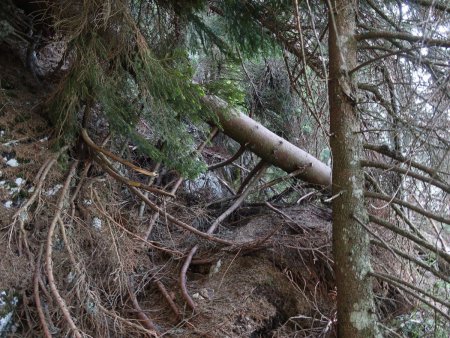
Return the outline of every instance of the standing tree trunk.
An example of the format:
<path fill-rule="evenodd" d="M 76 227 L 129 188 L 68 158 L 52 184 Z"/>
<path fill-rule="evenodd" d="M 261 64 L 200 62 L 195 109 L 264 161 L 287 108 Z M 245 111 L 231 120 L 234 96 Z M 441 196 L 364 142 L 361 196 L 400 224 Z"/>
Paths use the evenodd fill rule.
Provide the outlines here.
<path fill-rule="evenodd" d="M 357 0 L 331 0 L 329 23 L 329 93 L 330 115 L 331 147 L 333 156 L 332 181 L 333 201 L 333 249 L 337 288 L 337 295 L 338 336 L 345 338 L 359 338 L 376 337 L 378 334 L 371 278 L 368 274 L 371 270 L 368 234 L 359 222 L 369 223 L 365 208 L 363 192 L 364 177 L 360 164 L 362 149 L 359 130 L 361 125 L 356 107 L 356 87 L 348 72 L 356 66 L 356 54 L 357 46 L 354 38 L 356 22 Z"/>

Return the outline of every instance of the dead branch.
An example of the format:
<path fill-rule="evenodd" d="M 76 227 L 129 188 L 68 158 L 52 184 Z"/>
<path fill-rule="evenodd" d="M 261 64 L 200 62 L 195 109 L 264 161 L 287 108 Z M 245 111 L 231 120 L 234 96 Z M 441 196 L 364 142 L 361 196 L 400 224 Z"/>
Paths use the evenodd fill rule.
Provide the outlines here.
<path fill-rule="evenodd" d="M 227 159 L 223 161 L 212 165 L 208 167 L 208 170 L 211 171 L 222 167 L 232 163 L 233 162 L 241 156 L 245 151 L 245 146 L 243 145 L 241 145 L 237 152 L 234 155 Z"/>
<path fill-rule="evenodd" d="M 436 277 L 440 278 L 450 284 L 450 280 L 449 276 L 444 274 L 430 266 L 426 264 L 422 261 L 388 244 L 387 243 L 372 239 L 370 243 L 377 246 L 382 247 L 389 250 L 394 252 L 397 255 L 412 262 L 435 275 Z"/>
<path fill-rule="evenodd" d="M 435 186 L 450 194 L 450 187 L 449 185 L 438 180 L 434 178 L 425 176 L 414 172 L 408 169 L 402 168 L 398 166 L 381 163 L 372 161 L 362 160 L 361 162 L 361 166 L 366 167 L 371 167 L 390 171 L 394 171 L 411 177 L 420 180 L 424 182 Z"/>
<path fill-rule="evenodd" d="M 266 189 L 282 182 L 284 182 L 291 178 L 293 178 L 301 174 L 305 169 L 306 168 L 300 168 L 290 173 L 283 176 L 277 178 L 269 182 L 265 183 L 259 187 L 258 186 L 258 190 L 261 190 Z"/>
<path fill-rule="evenodd" d="M 250 172 L 245 178 L 242 183 L 238 189 L 236 193 L 237 195 L 241 195 L 245 188 L 250 182 L 256 174 L 260 172 L 263 167 L 266 166 L 265 162 L 262 160 L 261 159 L 258 163 Z"/>
<path fill-rule="evenodd" d="M 58 200 L 58 201 L 54 216 L 49 228 L 47 238 L 45 260 L 46 258 L 46 267 L 48 282 L 50 289 L 62 312 L 73 334 L 77 338 L 82 338 L 81 332 L 75 324 L 64 300 L 61 296 L 57 288 L 54 277 L 53 272 L 52 249 L 53 246 L 52 239 L 57 223 L 62 211 L 67 193 L 72 179 L 76 172 L 78 161 L 74 161 L 72 164 Z"/>
<path fill-rule="evenodd" d="M 416 36 L 405 32 L 381 31 L 370 31 L 354 35 L 354 38 L 358 41 L 368 40 L 385 39 L 389 40 L 393 39 L 407 41 L 411 43 L 419 43 L 421 46 L 438 47 L 450 48 L 450 40 L 436 39 L 428 38 L 420 36 Z"/>
<path fill-rule="evenodd" d="M 438 176 L 438 171 L 433 168 L 425 166 L 405 156 L 390 148 L 386 145 L 382 145 L 368 144 L 367 143 L 363 145 L 364 149 L 371 150 L 381 154 L 389 157 L 393 159 L 411 166 L 422 171 L 426 173 L 431 177 L 443 183 L 446 183 L 443 179 Z"/>
<path fill-rule="evenodd" d="M 382 194 L 373 192 L 365 191 L 364 194 L 365 197 L 383 200 L 388 202 L 390 203 L 394 203 L 403 206 L 412 210 L 422 215 L 433 219 L 439 222 L 444 222 L 442 223 L 450 224 L 450 219 L 440 216 L 421 208 L 410 203 L 404 201 L 397 198 Z"/>
<path fill-rule="evenodd" d="M 49 172 L 58 159 L 68 148 L 67 146 L 63 146 L 53 158 L 47 160 L 40 168 L 35 178 L 36 184 L 35 190 L 31 196 L 24 205 L 19 208 L 12 218 L 13 220 L 11 227 L 15 225 L 18 220 L 19 222 L 19 226 L 22 233 L 25 234 L 24 224 L 29 218 L 28 212 L 28 208 L 34 203 L 36 199 L 41 193 L 42 187 Z M 26 240 L 26 234 L 24 239 Z M 24 244 L 27 246 L 27 243 Z"/>
<path fill-rule="evenodd" d="M 405 288 L 404 291 L 407 288 L 411 289 L 418 293 L 422 294 L 436 302 L 441 304 L 450 309 L 450 303 L 416 286 L 401 279 L 394 276 L 383 273 L 377 272 L 370 272 L 370 275 L 378 279 L 381 279 L 388 283 L 391 283 L 396 286 L 401 286 Z M 445 316 L 446 318 L 450 320 L 450 316 L 446 314 L 441 310 L 439 312 Z M 436 306 L 435 308 L 437 311 L 438 309 Z"/>
<path fill-rule="evenodd" d="M 217 127 L 213 127 L 210 132 L 208 136 L 197 148 L 196 152 L 201 153 L 209 142 L 216 136 L 219 130 Z M 153 227 L 159 215 L 158 213 L 154 213 L 151 218 L 144 237 L 146 239 L 148 239 L 153 229 Z M 176 192 L 184 179 L 180 176 L 175 183 L 170 192 L 174 197 Z M 145 208 L 145 203 L 146 202 L 142 201 L 139 215 L 142 217 L 141 212 L 142 210 L 142 214 Z M 155 168 L 159 168 L 162 163 L 158 163 Z M 148 199 L 148 194 L 146 193 L 143 195 Z"/>
<path fill-rule="evenodd" d="M 370 221 L 386 228 L 414 242 L 420 246 L 431 251 L 435 253 L 449 263 L 450 263 L 450 254 L 447 253 L 426 241 L 416 236 L 409 232 L 398 227 L 391 223 L 384 220 L 373 215 L 369 215 L 369 219 Z"/>
<path fill-rule="evenodd" d="M 123 322 L 127 325 L 136 329 L 140 331 L 140 332 L 143 331 L 147 334 L 153 337 L 158 337 L 158 334 L 154 331 L 146 329 L 139 325 L 134 323 L 129 320 L 124 318 L 109 310 L 99 303 L 96 303 L 96 307 L 97 305 L 103 312 L 111 317 L 115 318 L 115 319 Z"/>
<path fill-rule="evenodd" d="M 443 237 L 441 232 L 438 228 L 435 221 L 433 219 L 427 218 L 427 219 L 435 232 L 436 237 L 439 241 L 444 251 L 448 252 L 449 251 L 449 247 L 446 241 Z M 422 204 L 414 194 L 413 197 L 417 204 L 422 208 L 423 208 Z"/>
<path fill-rule="evenodd" d="M 115 220 L 107 213 L 96 205 L 95 204 L 96 209 L 113 224 L 115 225 L 128 234 L 133 237 L 137 239 L 143 243 L 143 245 L 147 245 L 153 248 L 170 254 L 174 256 L 182 256 L 182 253 L 179 251 L 177 251 L 157 245 L 157 243 L 150 241 L 135 234 L 127 229 L 122 225 Z M 98 202 L 101 203 L 98 195 L 94 190 L 94 195 L 95 195 Z"/>
<path fill-rule="evenodd" d="M 235 244 L 231 241 L 230 241 L 212 236 L 197 229 L 183 222 L 178 220 L 160 208 L 143 195 L 138 189 L 132 186 L 128 186 L 131 192 L 138 196 L 142 200 L 153 210 L 155 211 L 172 223 L 181 227 L 199 236 L 208 240 L 222 244 L 229 245 Z"/>
<path fill-rule="evenodd" d="M 410 0 L 410 2 L 415 3 L 416 3 L 421 6 L 425 7 L 430 8 L 430 7 L 435 9 L 449 13 L 450 13 L 450 6 L 443 1 L 435 0 Z"/>
<path fill-rule="evenodd" d="M 139 211 L 139 217 L 142 218 L 144 214 L 145 209 L 145 205 L 146 206 L 144 202 L 141 202 L 140 208 Z M 155 176 L 151 176 L 148 181 L 147 186 L 152 186 L 155 180 Z M 155 166 L 153 171 L 155 172 L 159 171 L 160 168 L 162 164 L 161 162 L 158 162 Z M 147 190 L 144 194 L 147 198 L 149 197 L 149 193 Z M 145 237 L 148 238 L 148 237 L 149 236 Z"/>
<path fill-rule="evenodd" d="M 97 146 L 92 140 L 87 133 L 88 132 L 84 129 L 81 130 L 81 135 L 84 141 L 87 145 L 98 153 L 101 153 L 118 162 L 138 172 L 147 176 L 156 176 L 159 175 L 155 172 L 151 172 L 145 169 L 141 168 L 126 160 L 101 147 Z"/>
<path fill-rule="evenodd" d="M 100 167 L 104 170 L 114 178 L 119 181 L 126 184 L 126 185 L 136 187 L 153 193 L 171 197 L 176 197 L 170 193 L 160 189 L 143 184 L 129 179 L 119 174 L 107 163 L 106 159 L 102 158 L 99 156 L 95 156 L 94 158 L 96 162 L 100 165 Z"/>
<path fill-rule="evenodd" d="M 388 245 L 383 238 L 382 238 L 366 226 L 366 224 L 354 214 L 352 216 L 366 231 L 374 237 L 379 240 L 379 242 L 384 244 L 385 248 L 389 250 L 398 260 L 399 258 L 396 254 L 394 250 L 392 250 L 391 246 Z"/>
<path fill-rule="evenodd" d="M 409 227 L 417 236 L 424 240 L 425 240 L 425 238 L 420 231 L 405 214 L 398 206 L 392 203 L 390 205 L 394 211 Z M 365 173 L 365 178 L 371 183 L 375 190 L 379 192 L 380 193 L 385 194 L 385 192 L 378 183 L 372 176 L 367 173 Z"/>

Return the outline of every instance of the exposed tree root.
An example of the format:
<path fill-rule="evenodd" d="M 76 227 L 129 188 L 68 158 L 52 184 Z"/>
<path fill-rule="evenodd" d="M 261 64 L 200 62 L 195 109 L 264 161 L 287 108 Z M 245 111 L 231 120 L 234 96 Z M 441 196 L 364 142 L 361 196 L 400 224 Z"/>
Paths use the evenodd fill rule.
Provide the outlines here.
<path fill-rule="evenodd" d="M 134 308 L 136 311 L 140 321 L 141 325 L 145 328 L 149 330 L 155 331 L 156 335 L 158 334 L 156 328 L 156 327 L 152 320 L 147 316 L 140 306 L 137 300 L 136 293 L 134 285 L 133 277 L 130 276 L 128 280 L 128 292 Z"/>
<path fill-rule="evenodd" d="M 75 174 L 78 161 L 74 161 L 70 169 L 58 201 L 54 217 L 51 223 L 48 231 L 45 256 L 47 276 L 49 285 L 54 298 L 58 304 L 73 334 L 77 338 L 81 338 L 82 336 L 81 332 L 74 322 L 69 310 L 64 299 L 61 296 L 56 285 L 53 273 L 52 250 L 52 239 L 57 223 L 62 211 L 71 180 Z"/>
<path fill-rule="evenodd" d="M 155 283 L 157 286 L 159 290 L 164 297 L 165 299 L 168 303 L 171 309 L 174 313 L 176 317 L 177 321 L 181 320 L 181 312 L 178 307 L 172 299 L 172 298 L 166 289 L 164 285 L 160 280 L 156 280 Z"/>
<path fill-rule="evenodd" d="M 43 250 L 43 245 L 41 244 L 38 255 L 36 259 L 35 266 L 35 271 L 33 280 L 34 292 L 34 298 L 36 307 L 43 332 L 45 338 L 53 338 L 48 327 L 44 312 L 43 311 L 39 291 L 39 284 L 41 264 L 40 263 Z"/>

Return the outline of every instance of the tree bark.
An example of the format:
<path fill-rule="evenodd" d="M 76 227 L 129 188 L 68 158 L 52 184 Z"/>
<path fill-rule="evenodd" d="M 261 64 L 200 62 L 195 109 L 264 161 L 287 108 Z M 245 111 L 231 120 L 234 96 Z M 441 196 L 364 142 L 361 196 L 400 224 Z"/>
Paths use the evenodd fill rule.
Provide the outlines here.
<path fill-rule="evenodd" d="M 266 162 L 270 163 L 290 173 L 299 169 L 305 169 L 302 173 L 295 176 L 307 182 L 328 187 L 331 185 L 331 169 L 326 165 L 311 155 L 284 139 L 269 130 L 259 123 L 235 109 L 231 108 L 222 100 L 215 96 L 205 96 L 203 100 L 217 115 L 219 119 L 220 125 L 224 133 L 260 157 Z"/>
<path fill-rule="evenodd" d="M 337 288 L 338 337 L 364 338 L 380 336 L 377 329 L 372 287 L 369 242 L 368 235 L 358 220 L 368 223 L 368 217 L 365 209 L 363 189 L 364 183 L 364 176 L 360 164 L 360 160 L 362 152 L 362 143 L 358 132 L 360 128 L 360 122 L 356 105 L 356 85 L 348 72 L 357 66 L 356 53 L 357 43 L 355 37 L 357 0 L 336 0 L 331 2 L 329 18 L 329 90 L 331 145 L 333 157 L 333 166 L 332 173 L 333 177 L 332 192 L 335 197 L 332 204 L 333 212 L 333 253 L 335 261 L 335 268 Z"/>

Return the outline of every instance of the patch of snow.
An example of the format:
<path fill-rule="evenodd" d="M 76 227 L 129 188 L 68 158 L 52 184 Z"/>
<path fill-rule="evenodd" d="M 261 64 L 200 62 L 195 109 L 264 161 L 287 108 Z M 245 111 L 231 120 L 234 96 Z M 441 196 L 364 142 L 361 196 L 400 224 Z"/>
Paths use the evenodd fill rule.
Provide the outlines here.
<path fill-rule="evenodd" d="M 100 218 L 96 217 L 94 217 L 91 223 L 92 226 L 97 230 L 101 230 L 102 226 L 102 220 Z"/>
<path fill-rule="evenodd" d="M 14 188 L 10 188 L 9 191 L 9 195 L 14 195 L 12 194 L 16 193 L 20 191 L 20 188 L 18 187 L 12 187 Z"/>
<path fill-rule="evenodd" d="M 18 167 L 19 165 L 18 161 L 15 159 L 11 159 L 7 161 L 6 164 L 7 165 L 13 167 Z"/>
<path fill-rule="evenodd" d="M 194 293 L 192 296 L 192 298 L 201 300 L 205 300 L 203 299 L 205 298 L 198 293 Z"/>
<path fill-rule="evenodd" d="M 10 323 L 11 323 L 11 319 L 13 314 L 13 312 L 10 312 L 5 315 L 6 316 L 0 317 L 0 334 L 6 334 L 7 329 Z"/>
<path fill-rule="evenodd" d="M 70 285 L 75 279 L 76 275 L 76 273 L 72 271 L 70 271 L 67 277 L 67 281 Z"/>
<path fill-rule="evenodd" d="M 9 200 L 4 203 L 4 207 L 8 209 L 12 207 L 13 201 Z"/>
<path fill-rule="evenodd" d="M 219 259 L 215 265 L 211 267 L 210 271 L 209 276 L 211 276 L 218 273 L 220 270 L 222 263 L 223 262 Z"/>
<path fill-rule="evenodd" d="M 5 185 L 6 181 L 5 180 L 1 180 L 3 181 L 0 181 L 0 186 L 1 186 Z"/>
<path fill-rule="evenodd" d="M 21 186 L 26 183 L 26 180 L 23 179 L 19 177 L 20 178 L 16 178 L 15 183 L 17 186 Z"/>
<path fill-rule="evenodd" d="M 97 313 L 97 310 L 96 305 L 93 301 L 87 300 L 85 304 L 85 306 L 87 313 L 92 315 L 93 314 Z"/>
<path fill-rule="evenodd" d="M 13 311 L 18 302 L 18 298 L 14 297 L 8 301 L 7 294 L 4 290 L 0 292 L 0 310 L 10 311 L 0 317 L 0 337 L 6 336 L 7 333 L 15 330 L 16 329 L 12 321 Z"/>
<path fill-rule="evenodd" d="M 39 140 L 39 142 L 44 142 L 48 140 L 48 136 L 45 137 Z"/>
<path fill-rule="evenodd" d="M 88 199 L 84 199 L 83 202 L 84 205 L 87 206 L 92 205 L 93 201 L 92 203 L 92 200 Z"/>
<path fill-rule="evenodd" d="M 21 222 L 25 222 L 28 221 L 29 215 L 28 217 L 28 213 L 27 211 L 23 211 L 19 214 L 19 218 Z"/>
<path fill-rule="evenodd" d="M 48 190 L 45 194 L 45 195 L 50 196 L 52 196 L 56 194 L 63 186 L 64 185 L 58 184 L 56 185 L 52 188 Z"/>
<path fill-rule="evenodd" d="M 29 193 L 33 193 L 35 189 L 35 187 L 33 186 L 29 188 L 28 191 Z"/>

